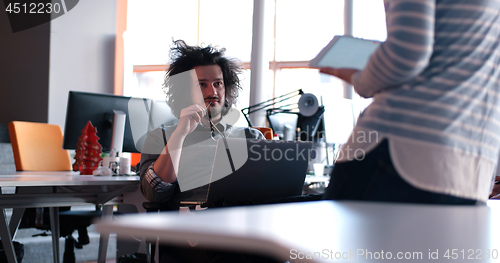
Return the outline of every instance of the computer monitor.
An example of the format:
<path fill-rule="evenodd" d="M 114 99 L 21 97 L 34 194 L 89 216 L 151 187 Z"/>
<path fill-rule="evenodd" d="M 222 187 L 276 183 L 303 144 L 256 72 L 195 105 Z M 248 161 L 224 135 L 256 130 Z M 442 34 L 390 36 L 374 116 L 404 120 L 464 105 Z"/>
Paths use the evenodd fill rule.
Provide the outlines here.
<path fill-rule="evenodd" d="M 301 141 L 315 141 L 320 138 L 323 138 L 325 134 L 325 131 L 323 123 L 323 118 L 325 110 L 325 106 L 320 106 L 316 112 L 311 116 L 305 116 L 300 113 L 297 122 L 297 127 L 300 128 L 300 137 Z"/>
<path fill-rule="evenodd" d="M 268 110 L 266 115 L 269 123 L 270 128 L 282 138 L 280 139 L 289 140 L 295 140 L 296 138 L 295 132 L 297 127 L 298 116 L 297 112 L 279 111 L 275 112 L 271 109 L 272 110 Z"/>
<path fill-rule="evenodd" d="M 355 113 L 352 100 L 348 99 L 337 99 L 335 100 L 331 100 L 331 102 L 328 106 L 328 110 L 324 113 L 324 131 L 326 139 L 325 141 L 329 143 L 336 144 L 341 144 L 346 143 L 354 127 L 356 120 L 357 115 Z"/>
<path fill-rule="evenodd" d="M 81 135 L 81 131 L 89 120 L 96 128 L 99 141 L 103 148 L 103 152 L 110 152 L 112 143 L 113 133 L 113 122 L 116 118 L 114 112 L 117 111 L 125 113 L 125 120 L 123 134 L 123 143 L 122 152 L 129 152 L 136 153 L 141 151 L 143 140 L 149 131 L 163 124 L 175 124 L 176 119 L 170 111 L 164 100 L 155 100 L 105 94 L 70 91 L 68 97 L 63 147 L 65 149 L 76 149 L 78 139 Z M 120 137 L 115 134 L 115 137 Z"/>
<path fill-rule="evenodd" d="M 287 136 L 285 127 L 290 127 L 294 134 L 293 139 L 294 141 L 298 135 L 301 141 L 314 141 L 319 138 L 323 138 L 324 134 L 325 134 L 323 120 L 323 115 L 325 111 L 325 106 L 320 106 L 316 112 L 316 113 L 311 116 L 305 116 L 298 112 L 289 111 L 285 110 L 273 109 L 267 110 L 267 117 L 270 127 L 274 130 L 272 131 L 279 134 L 281 133 L 285 137 Z M 300 130 L 300 134 L 295 133 L 298 127 Z"/>
<path fill-rule="evenodd" d="M 161 125 L 168 126 L 176 124 L 178 120 L 173 114 L 169 106 L 167 105 L 165 100 L 153 100 L 141 98 L 135 98 L 131 97 L 129 101 L 128 105 L 128 113 L 131 130 L 136 149 L 140 152 L 149 132 L 161 126 Z"/>

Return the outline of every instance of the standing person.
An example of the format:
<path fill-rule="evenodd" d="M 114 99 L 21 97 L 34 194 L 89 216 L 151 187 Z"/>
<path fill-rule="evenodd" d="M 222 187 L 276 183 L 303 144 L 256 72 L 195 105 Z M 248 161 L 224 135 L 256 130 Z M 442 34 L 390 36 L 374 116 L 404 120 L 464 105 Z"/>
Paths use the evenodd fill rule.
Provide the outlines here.
<path fill-rule="evenodd" d="M 348 141 L 343 145 L 325 195 L 325 199 L 340 199 L 451 204 L 473 204 L 478 201 L 485 202 L 489 196 L 500 147 L 500 37 L 500 2 L 493 0 L 472 1 L 468 0 L 385 0 L 387 39 L 371 56 L 365 69 L 361 71 L 343 68 L 321 68 L 320 72 L 338 77 L 352 84 L 356 92 L 364 98 L 373 98 L 373 102 L 361 115 Z"/>

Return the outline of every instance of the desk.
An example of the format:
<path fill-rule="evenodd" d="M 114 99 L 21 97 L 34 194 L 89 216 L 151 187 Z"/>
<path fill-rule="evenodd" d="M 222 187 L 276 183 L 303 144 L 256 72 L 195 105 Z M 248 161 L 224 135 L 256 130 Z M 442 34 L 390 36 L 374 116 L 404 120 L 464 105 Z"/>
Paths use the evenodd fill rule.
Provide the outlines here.
<path fill-rule="evenodd" d="M 0 172 L 0 186 L 2 190 L 0 197 L 0 207 L 2 211 L 0 215 L 0 236 L 5 249 L 8 261 L 12 263 L 16 262 L 12 241 L 26 207 L 50 207 L 51 228 L 53 244 L 54 262 L 59 263 L 59 236 L 58 207 L 64 206 L 112 204 L 120 200 L 112 200 L 124 192 L 133 190 L 138 187 L 139 176 L 121 177 L 81 175 L 77 172 L 64 171 L 66 172 Z M 98 262 L 104 262 L 107 245 L 107 236 L 101 235 L 98 258 Z M 112 217 L 112 205 L 105 205 L 102 212 L 103 217 Z M 7 226 L 4 208 L 14 208 L 10 222 Z M 15 187 L 16 191 L 9 194 L 4 190 L 9 187 Z"/>
<path fill-rule="evenodd" d="M 152 238 L 159 236 L 163 242 L 175 244 L 184 244 L 187 238 L 216 247 L 262 253 L 286 260 L 293 259 L 302 262 L 354 262 L 365 261 L 386 262 L 382 259 L 403 257 L 395 262 L 449 262 L 446 256 L 458 258 L 452 262 L 471 262 L 467 257 L 485 257 L 486 249 L 494 250 L 493 255 L 500 260 L 500 201 L 490 201 L 488 205 L 462 206 L 428 205 L 341 201 L 318 201 L 314 202 L 245 207 L 225 208 L 202 211 L 195 214 L 182 215 L 170 212 L 121 216 L 112 222 L 107 220 L 99 222 L 96 226 L 98 231 L 104 234 L 115 232 L 123 234 L 140 235 Z M 473 262 L 492 262 L 492 260 L 481 259 Z"/>

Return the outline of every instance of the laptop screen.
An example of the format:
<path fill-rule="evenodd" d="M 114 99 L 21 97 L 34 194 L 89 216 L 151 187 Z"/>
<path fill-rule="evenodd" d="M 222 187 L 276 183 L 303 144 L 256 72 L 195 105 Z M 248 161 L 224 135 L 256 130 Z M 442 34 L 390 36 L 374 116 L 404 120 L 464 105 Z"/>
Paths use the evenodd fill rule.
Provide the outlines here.
<path fill-rule="evenodd" d="M 309 161 L 314 155 L 311 142 L 281 141 L 227 138 L 225 143 L 223 139 L 218 140 L 207 197 L 207 203 L 216 203 L 221 197 L 226 202 L 234 203 L 248 200 L 254 202 L 260 202 L 280 198 L 301 195 Z"/>

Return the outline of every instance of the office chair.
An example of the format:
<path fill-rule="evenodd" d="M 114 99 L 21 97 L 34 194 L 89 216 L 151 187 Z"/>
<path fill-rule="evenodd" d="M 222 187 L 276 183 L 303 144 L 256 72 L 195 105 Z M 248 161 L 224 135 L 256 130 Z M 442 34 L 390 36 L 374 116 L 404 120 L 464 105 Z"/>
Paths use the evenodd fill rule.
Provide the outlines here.
<path fill-rule="evenodd" d="M 70 171 L 72 167 L 70 157 L 68 151 L 62 148 L 63 136 L 61 128 L 57 125 L 41 123 L 15 121 L 8 124 L 9 133 L 15 162 L 16 170 L 21 171 Z M 63 263 L 71 263 L 75 262 L 74 247 L 81 248 L 81 246 L 89 243 L 89 237 L 87 231 L 87 227 L 91 225 L 92 221 L 101 214 L 99 210 L 93 211 L 71 211 L 69 207 L 61 207 L 59 215 L 59 235 L 65 238 L 65 249 L 63 259 Z M 48 208 L 29 208 L 25 210 L 19 227 L 26 228 L 34 227 L 45 231 L 50 230 L 50 223 Z M 79 234 L 78 242 L 73 238 L 72 233 L 77 229 Z M 16 189 L 16 191 L 23 191 L 23 189 Z"/>
<path fill-rule="evenodd" d="M 144 202 L 143 204 L 143 208 L 149 213 L 155 212 L 157 213 L 161 211 L 173 211 L 177 209 L 172 208 L 168 203 L 148 202 Z M 145 240 L 146 246 L 146 254 L 147 262 L 150 263 L 155 263 L 154 259 L 156 251 L 156 249 L 157 239 L 147 239 Z M 161 259 L 161 256 L 157 257 Z"/>

